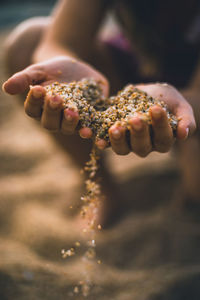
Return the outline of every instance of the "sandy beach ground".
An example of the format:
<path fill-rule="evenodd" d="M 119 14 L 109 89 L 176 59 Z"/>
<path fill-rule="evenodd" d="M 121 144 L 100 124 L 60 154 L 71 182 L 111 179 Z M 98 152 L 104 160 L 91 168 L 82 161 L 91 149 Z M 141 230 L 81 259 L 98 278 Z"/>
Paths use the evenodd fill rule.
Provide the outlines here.
<path fill-rule="evenodd" d="M 84 268 L 81 256 L 86 247 L 83 236 L 69 208 L 71 204 L 78 203 L 83 187 L 83 182 L 78 170 L 71 161 L 54 142 L 45 130 L 41 129 L 38 125 L 24 114 L 22 105 L 16 97 L 7 96 L 0 92 L 0 249 L 0 300 L 45 300 L 84 299 L 80 294 L 73 295 L 73 288 L 83 277 Z M 119 157 L 108 150 L 108 162 L 124 193 L 121 206 L 127 206 L 127 213 L 110 229 L 99 232 L 97 236 L 97 257 L 102 261 L 101 265 L 96 264 L 92 269 L 88 271 L 92 279 L 94 286 L 87 300 L 200 300 L 200 233 L 199 218 L 186 212 L 178 213 L 172 209 L 172 203 L 179 181 L 175 158 L 167 154 L 161 155 L 154 153 L 146 159 L 141 159 L 132 154 L 126 157 Z M 77 240 L 81 241 L 82 246 L 76 255 L 67 260 L 63 260 L 61 256 L 61 249 L 69 249 Z M 0 78 L 1 84 L 6 77 L 3 68 L 2 48 L 0 54 Z M 0 31 L 0 44 L 2 45 L 8 31 Z"/>

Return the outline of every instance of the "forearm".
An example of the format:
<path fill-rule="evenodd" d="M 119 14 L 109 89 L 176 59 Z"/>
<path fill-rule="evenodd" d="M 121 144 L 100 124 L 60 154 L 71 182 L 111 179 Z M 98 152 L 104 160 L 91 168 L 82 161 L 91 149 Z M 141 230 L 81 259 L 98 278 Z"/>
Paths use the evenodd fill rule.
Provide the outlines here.
<path fill-rule="evenodd" d="M 189 102 L 193 109 L 195 114 L 197 114 L 197 110 L 199 110 L 200 94 L 200 61 L 199 61 L 194 72 L 188 85 L 180 91 L 185 98 Z"/>
<path fill-rule="evenodd" d="M 196 65 L 196 67 L 193 73 L 193 75 L 192 75 L 188 85 L 184 88 L 182 92 L 186 93 L 187 94 L 196 93 L 196 94 L 200 92 L 200 58 Z"/>
<path fill-rule="evenodd" d="M 66 56 L 72 58 L 76 58 L 77 56 L 76 54 L 71 51 L 66 47 L 64 47 L 58 43 L 57 43 L 53 41 L 46 41 L 48 42 L 44 42 L 40 43 L 40 44 L 35 51 L 32 57 L 32 62 L 35 63 L 41 62 L 57 56 Z"/>
<path fill-rule="evenodd" d="M 51 58 L 57 55 L 65 55 L 73 57 L 79 57 L 83 58 L 87 57 L 88 53 L 94 42 L 95 37 L 100 25 L 106 9 L 110 1 L 102 0 L 60 0 L 53 11 L 50 24 L 45 32 L 41 41 L 33 56 L 33 61 L 36 62 Z"/>

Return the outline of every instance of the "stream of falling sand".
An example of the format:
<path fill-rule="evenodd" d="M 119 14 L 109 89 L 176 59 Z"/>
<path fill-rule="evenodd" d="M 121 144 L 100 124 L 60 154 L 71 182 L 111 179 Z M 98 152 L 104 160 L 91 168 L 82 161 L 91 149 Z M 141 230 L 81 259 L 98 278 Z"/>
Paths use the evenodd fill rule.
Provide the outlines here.
<path fill-rule="evenodd" d="M 87 178 L 85 182 L 85 194 L 81 198 L 82 205 L 80 213 L 82 218 L 86 220 L 85 225 L 83 229 L 83 234 L 87 234 L 88 239 L 87 244 L 87 249 L 81 258 L 83 262 L 84 266 L 83 271 L 82 278 L 74 288 L 73 291 L 75 295 L 81 293 L 84 297 L 88 296 L 90 291 L 93 284 L 91 276 L 91 270 L 95 268 L 97 264 L 101 264 L 101 260 L 96 260 L 96 231 L 101 229 L 101 225 L 97 223 L 99 210 L 101 191 L 101 187 L 96 176 L 97 172 L 99 168 L 99 161 L 100 157 L 98 153 L 99 151 L 94 143 L 92 150 L 90 154 L 90 159 L 85 165 L 83 172 L 87 173 Z M 77 248 L 81 246 L 80 242 L 76 241 L 75 246 L 70 249 L 61 251 L 62 257 L 65 258 L 75 255 Z"/>

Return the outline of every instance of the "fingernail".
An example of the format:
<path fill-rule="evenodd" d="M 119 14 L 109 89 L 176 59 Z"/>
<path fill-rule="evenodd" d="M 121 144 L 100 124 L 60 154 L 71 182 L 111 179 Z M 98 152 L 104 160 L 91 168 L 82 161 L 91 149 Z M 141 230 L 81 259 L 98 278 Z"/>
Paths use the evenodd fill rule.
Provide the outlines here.
<path fill-rule="evenodd" d="M 160 119 L 162 114 L 160 109 L 158 108 L 156 108 L 152 110 L 152 114 L 155 119 Z"/>
<path fill-rule="evenodd" d="M 121 133 L 118 129 L 114 129 L 111 134 L 113 135 L 111 136 L 115 139 L 120 139 L 121 135 Z"/>
<path fill-rule="evenodd" d="M 56 97 L 51 98 L 50 101 L 50 105 L 52 109 L 55 109 L 59 107 L 60 103 L 60 99 L 59 98 L 55 96 Z"/>
<path fill-rule="evenodd" d="M 2 88 L 3 92 L 6 92 L 5 87 L 5 86 L 7 82 L 7 81 L 3 83 Z"/>
<path fill-rule="evenodd" d="M 37 99 L 42 98 L 43 94 L 42 92 L 37 90 L 33 89 L 32 94 L 34 98 L 39 98 Z"/>
<path fill-rule="evenodd" d="M 184 140 L 185 138 L 186 140 L 189 134 L 189 128 L 186 128 L 186 132 Z"/>
<path fill-rule="evenodd" d="M 143 126 L 142 122 L 141 121 L 137 121 L 139 122 L 132 124 L 132 125 L 134 129 L 134 130 L 138 131 L 142 130 Z"/>
<path fill-rule="evenodd" d="M 70 122 L 73 120 L 73 117 L 69 114 L 66 113 L 65 116 L 66 120 Z"/>
<path fill-rule="evenodd" d="M 76 111 L 69 109 L 65 109 L 64 112 L 65 119 L 70 122 L 78 118 L 78 113 Z"/>
<path fill-rule="evenodd" d="M 70 115 L 67 115 L 66 117 L 67 121 L 71 122 L 73 119 L 74 118 Z"/>
<path fill-rule="evenodd" d="M 91 138 L 92 136 L 92 132 L 90 128 L 88 128 L 84 127 L 86 128 L 81 128 L 79 131 L 80 136 L 85 139 Z"/>
<path fill-rule="evenodd" d="M 106 145 L 107 147 L 107 142 L 105 140 L 101 139 L 102 140 L 96 140 L 96 144 L 98 148 L 102 150 L 105 149 Z"/>

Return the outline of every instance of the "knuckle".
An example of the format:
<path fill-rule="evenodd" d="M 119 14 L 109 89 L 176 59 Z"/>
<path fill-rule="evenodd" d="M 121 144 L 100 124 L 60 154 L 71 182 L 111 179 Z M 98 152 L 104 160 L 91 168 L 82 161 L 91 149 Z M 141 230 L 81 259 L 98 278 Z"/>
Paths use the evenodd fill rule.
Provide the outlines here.
<path fill-rule="evenodd" d="M 157 147 L 156 150 L 157 152 L 161 153 L 165 153 L 169 152 L 170 148 Z"/>
<path fill-rule="evenodd" d="M 136 153 L 139 157 L 143 158 L 147 157 L 148 153 Z"/>
<path fill-rule="evenodd" d="M 29 117 L 33 117 L 33 115 L 32 111 L 25 107 L 25 112 Z"/>
<path fill-rule="evenodd" d="M 77 122 L 71 121 L 69 122 L 65 120 L 62 121 L 61 130 L 67 133 L 69 132 L 69 134 L 73 133 L 75 131 L 77 124 Z"/>
<path fill-rule="evenodd" d="M 25 107 L 25 112 L 29 117 L 34 118 L 39 118 L 40 116 L 38 113 L 34 112 L 28 108 Z"/>
<path fill-rule="evenodd" d="M 138 155 L 138 156 L 143 158 L 147 156 L 151 151 L 151 149 L 150 148 L 142 147 L 140 148 L 138 148 L 133 151 L 134 153 Z"/>
<path fill-rule="evenodd" d="M 55 132 L 58 131 L 58 130 L 59 129 L 51 124 L 44 122 L 42 122 L 42 124 L 43 128 L 47 129 L 47 130 Z"/>
<path fill-rule="evenodd" d="M 74 130 L 69 128 L 61 128 L 61 133 L 67 135 L 72 135 L 74 132 Z"/>
<path fill-rule="evenodd" d="M 60 114 L 60 108 L 53 108 L 46 106 L 45 108 L 45 112 L 48 116 L 52 117 L 61 115 Z"/>
<path fill-rule="evenodd" d="M 150 137 L 150 133 L 148 125 L 144 125 L 146 126 L 140 131 L 139 131 L 132 133 L 132 138 L 133 140 L 137 139 L 138 142 L 147 141 L 148 141 Z"/>
<path fill-rule="evenodd" d="M 158 152 L 163 153 L 165 153 L 169 151 L 173 143 L 169 140 L 162 140 L 164 141 L 155 142 L 155 148 Z"/>
<path fill-rule="evenodd" d="M 116 139 L 111 136 L 110 137 L 111 142 L 115 147 L 119 147 L 120 148 L 124 147 L 126 142 L 125 143 L 125 138 L 123 134 L 119 139 Z"/>
<path fill-rule="evenodd" d="M 133 138 L 145 138 L 146 136 L 146 131 L 144 130 L 140 130 L 142 131 L 134 132 L 132 134 Z"/>
<path fill-rule="evenodd" d="M 41 106 L 43 102 L 41 98 L 36 98 L 32 95 L 29 96 L 29 98 L 28 96 L 26 100 L 30 105 L 35 106 Z"/>
<path fill-rule="evenodd" d="M 32 106 L 36 106 L 40 105 L 40 102 L 36 99 L 32 97 L 31 96 L 28 100 L 29 104 Z"/>
<path fill-rule="evenodd" d="M 116 149 L 120 148 L 123 144 L 121 140 L 113 140 L 112 138 L 111 143 Z"/>
<path fill-rule="evenodd" d="M 117 155 L 121 155 L 122 156 L 127 155 L 130 151 L 127 149 L 114 149 L 114 151 Z"/>
<path fill-rule="evenodd" d="M 165 120 L 167 119 L 162 118 L 158 120 L 154 120 L 155 124 L 156 122 L 156 128 L 154 129 L 160 132 L 161 135 L 163 133 L 161 132 L 168 130 L 169 126 L 168 128 L 169 124 L 168 126 L 168 121 Z"/>
<path fill-rule="evenodd" d="M 64 127 L 67 128 L 74 130 L 76 127 L 78 123 L 78 121 L 77 120 L 73 118 L 72 120 L 66 120 L 65 119 L 64 124 L 65 122 Z"/>

